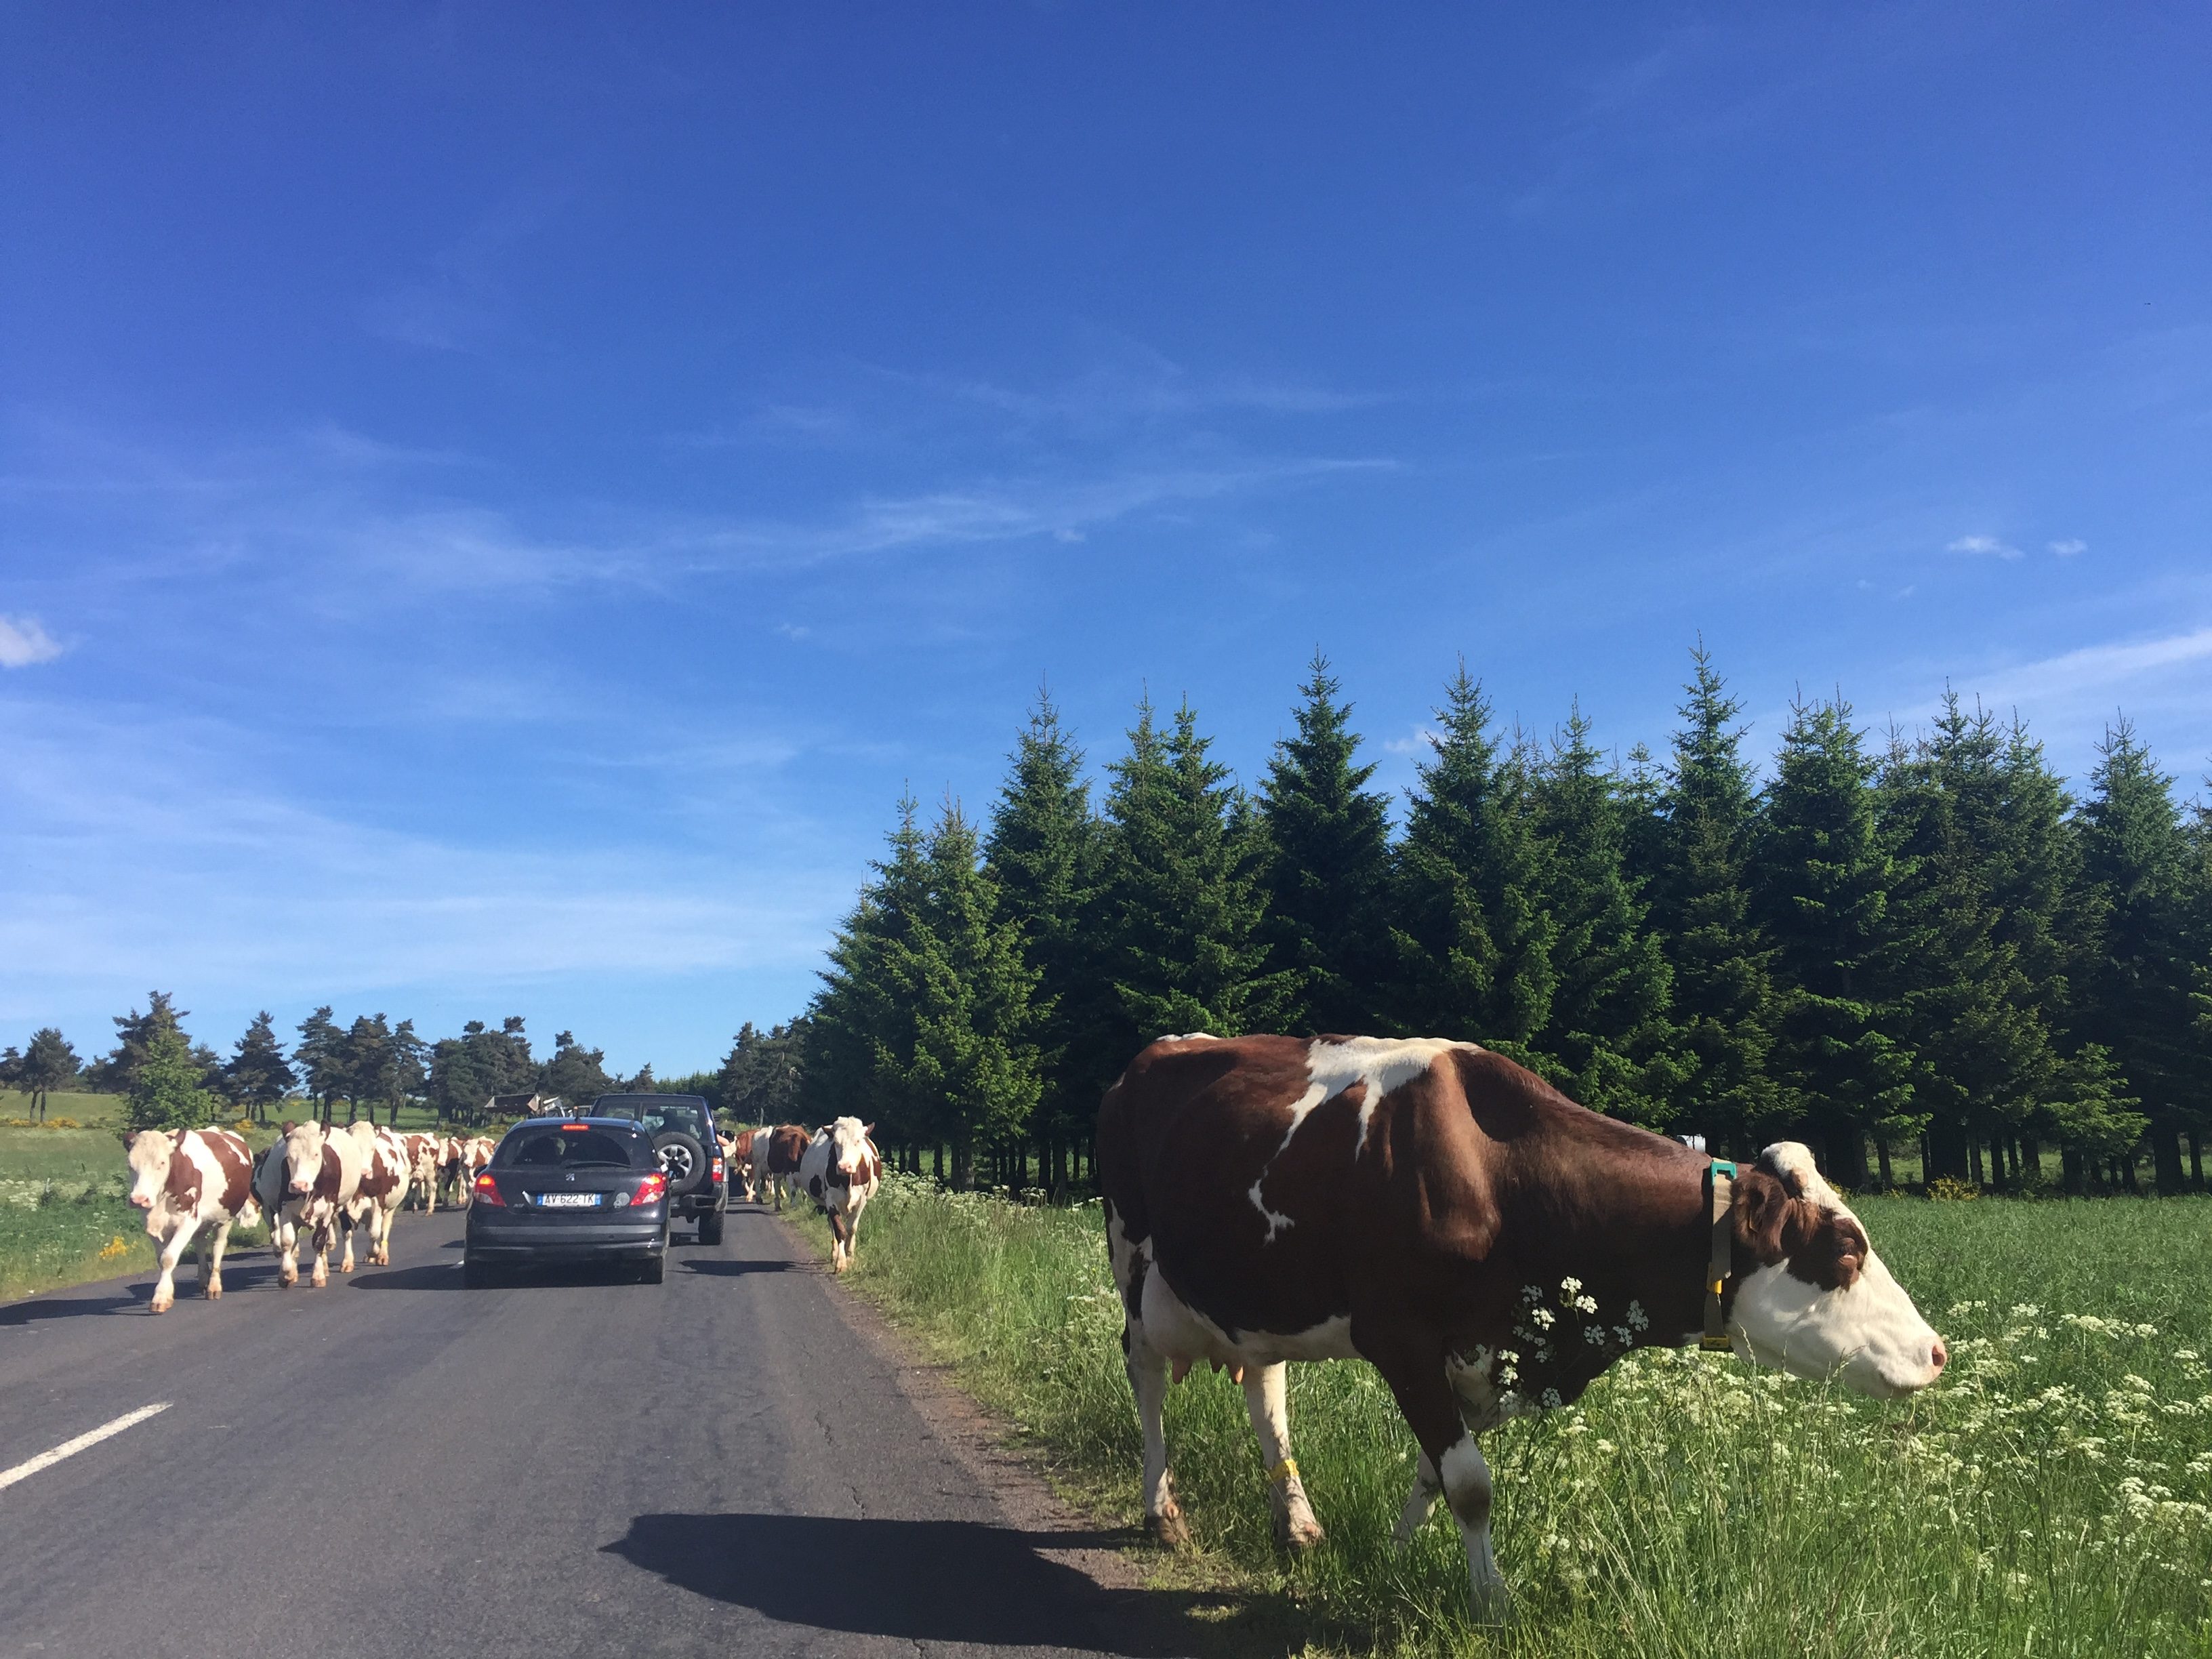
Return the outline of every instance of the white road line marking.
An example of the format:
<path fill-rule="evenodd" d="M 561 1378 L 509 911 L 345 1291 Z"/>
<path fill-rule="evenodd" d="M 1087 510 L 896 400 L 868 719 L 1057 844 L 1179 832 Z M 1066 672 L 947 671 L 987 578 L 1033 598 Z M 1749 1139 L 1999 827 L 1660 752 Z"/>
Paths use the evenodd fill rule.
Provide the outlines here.
<path fill-rule="evenodd" d="M 140 1407 L 0 1474 L 0 1490 L 11 1486 L 166 1410 L 173 1402 L 160 1402 Z"/>

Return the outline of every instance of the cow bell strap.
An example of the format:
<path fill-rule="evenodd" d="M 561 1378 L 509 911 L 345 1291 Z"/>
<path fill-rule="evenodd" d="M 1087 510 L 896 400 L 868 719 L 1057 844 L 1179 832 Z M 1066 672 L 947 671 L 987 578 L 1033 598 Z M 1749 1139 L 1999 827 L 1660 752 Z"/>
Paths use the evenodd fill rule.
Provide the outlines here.
<path fill-rule="evenodd" d="M 1711 1250 L 1705 1283 L 1704 1328 L 1699 1345 L 1704 1351 L 1727 1351 L 1732 1346 L 1725 1330 L 1723 1306 L 1723 1291 L 1733 1271 L 1732 1192 L 1738 1169 L 1734 1162 L 1714 1159 L 1705 1171 L 1705 1184 L 1710 1204 Z"/>

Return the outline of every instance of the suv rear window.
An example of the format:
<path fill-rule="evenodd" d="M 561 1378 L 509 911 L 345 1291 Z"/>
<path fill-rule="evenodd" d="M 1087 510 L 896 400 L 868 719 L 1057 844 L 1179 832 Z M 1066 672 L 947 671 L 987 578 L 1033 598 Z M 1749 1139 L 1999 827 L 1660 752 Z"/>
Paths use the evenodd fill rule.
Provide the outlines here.
<path fill-rule="evenodd" d="M 592 1109 L 594 1115 L 636 1121 L 649 1135 L 671 1128 L 684 1130 L 699 1138 L 712 1150 L 713 1130 L 703 1100 L 695 1097 L 640 1095 L 600 1097 Z"/>
<path fill-rule="evenodd" d="M 642 1168 L 653 1160 L 650 1144 L 636 1134 L 595 1127 L 579 1129 L 543 1129 L 508 1134 L 497 1148 L 491 1164 L 500 1169 L 556 1168 L 572 1170 L 588 1167 Z"/>

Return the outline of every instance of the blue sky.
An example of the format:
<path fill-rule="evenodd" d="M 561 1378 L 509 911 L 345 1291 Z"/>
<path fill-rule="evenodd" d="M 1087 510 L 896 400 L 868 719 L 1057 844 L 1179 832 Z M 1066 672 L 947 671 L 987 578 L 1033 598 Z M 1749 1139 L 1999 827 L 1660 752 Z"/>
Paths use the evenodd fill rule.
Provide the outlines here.
<path fill-rule="evenodd" d="M 92 8 L 20 3 L 0 23 L 0 1042 L 53 1021 L 88 1051 L 155 985 L 225 1049 L 257 1007 L 411 1015 L 432 1036 L 514 1012 L 665 1072 L 713 1063 L 738 1022 L 793 1013 L 902 787 L 986 807 L 1026 702 L 1045 678 L 1097 762 L 1111 757 L 1139 694 L 1192 698 L 1225 760 L 1255 778 L 1316 644 L 1334 659 L 1388 783 L 1405 785 L 1425 714 L 1462 653 L 1508 715 L 1544 731 L 1579 696 L 1607 745 L 1662 740 L 1700 631 L 1771 744 L 1792 693 L 1844 690 L 1869 723 L 1921 719 L 1947 683 L 2025 713 L 2070 773 L 2124 707 L 2191 790 L 2212 759 L 2212 25 L 2195 9 L 1903 8 L 312 7 Z"/>

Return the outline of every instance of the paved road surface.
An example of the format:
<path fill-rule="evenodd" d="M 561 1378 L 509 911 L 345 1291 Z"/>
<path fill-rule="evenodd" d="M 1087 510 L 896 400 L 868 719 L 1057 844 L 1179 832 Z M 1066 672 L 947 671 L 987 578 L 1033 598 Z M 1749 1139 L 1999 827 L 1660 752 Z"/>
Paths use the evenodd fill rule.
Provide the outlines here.
<path fill-rule="evenodd" d="M 582 1277 L 470 1293 L 460 1287 L 458 1216 L 403 1217 L 392 1269 L 365 1269 L 320 1292 L 277 1290 L 264 1253 L 234 1258 L 221 1304 L 198 1301 L 183 1274 L 174 1311 L 149 1316 L 150 1275 L 0 1306 L 0 1471 L 140 1407 L 166 1400 L 172 1408 L 0 1492 L 0 1653 L 139 1659 L 224 1653 L 335 1656 L 992 1653 L 1054 1649 L 1144 1656 L 1181 1642 L 1141 1591 L 1103 1589 L 1069 1564 L 1093 1536 L 1011 1523 L 988 1478 L 900 1392 L 895 1364 L 832 1306 L 830 1285 L 776 1222 L 733 1211 L 723 1247 L 679 1246 L 661 1287 Z"/>

